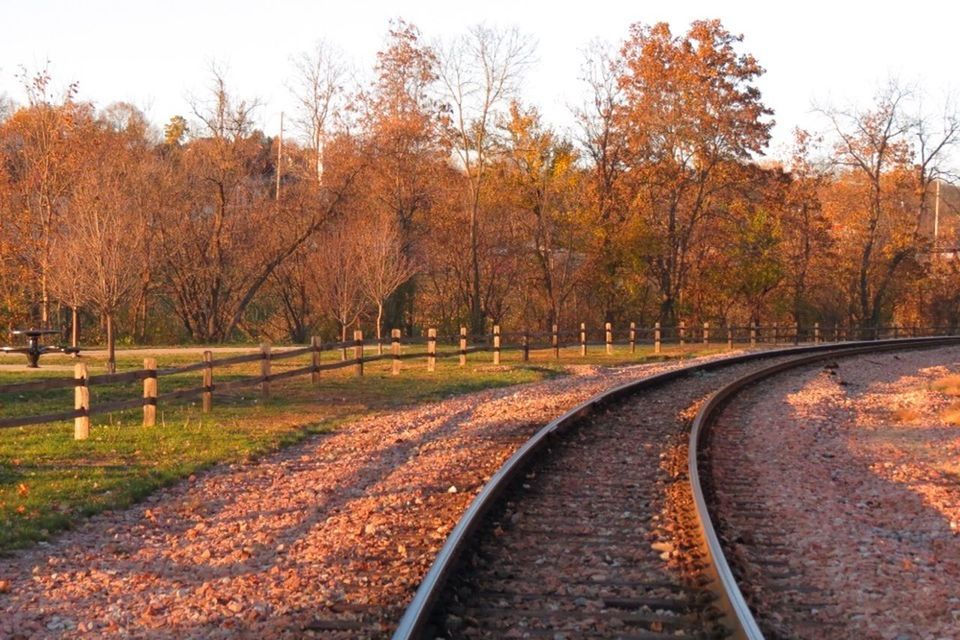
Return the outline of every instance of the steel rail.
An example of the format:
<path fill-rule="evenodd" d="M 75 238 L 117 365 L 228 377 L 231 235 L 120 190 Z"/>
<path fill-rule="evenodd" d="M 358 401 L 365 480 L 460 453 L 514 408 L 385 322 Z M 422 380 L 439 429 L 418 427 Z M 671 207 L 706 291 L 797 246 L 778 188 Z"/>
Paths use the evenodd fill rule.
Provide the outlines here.
<path fill-rule="evenodd" d="M 697 413 L 692 424 L 689 438 L 688 471 L 697 519 L 709 564 L 709 573 L 713 580 L 714 590 L 720 598 L 719 607 L 723 613 L 725 626 L 733 631 L 732 639 L 763 640 L 764 636 L 752 613 L 727 561 L 709 511 L 699 472 L 699 454 L 700 444 L 710 425 L 720 412 L 734 396 L 764 380 L 783 372 L 837 357 L 847 357 L 876 352 L 909 349 L 929 348 L 960 343 L 960 337 L 935 337 L 933 338 L 877 341 L 865 345 L 861 343 L 847 343 L 855 346 L 831 345 L 832 349 L 770 366 L 742 377 L 716 391 Z"/>
<path fill-rule="evenodd" d="M 458 562 L 489 511 L 514 480 L 519 477 L 556 434 L 560 433 L 614 401 L 697 373 L 767 358 L 821 352 L 844 353 L 869 345 L 875 349 L 883 345 L 896 345 L 900 348 L 922 347 L 923 345 L 938 346 L 947 342 L 960 343 L 960 336 L 949 339 L 938 337 L 819 344 L 751 352 L 682 367 L 617 386 L 580 403 L 540 429 L 515 452 L 494 474 L 470 504 L 450 533 L 404 613 L 391 640 L 413 640 L 420 637 L 448 580 L 457 567 Z"/>

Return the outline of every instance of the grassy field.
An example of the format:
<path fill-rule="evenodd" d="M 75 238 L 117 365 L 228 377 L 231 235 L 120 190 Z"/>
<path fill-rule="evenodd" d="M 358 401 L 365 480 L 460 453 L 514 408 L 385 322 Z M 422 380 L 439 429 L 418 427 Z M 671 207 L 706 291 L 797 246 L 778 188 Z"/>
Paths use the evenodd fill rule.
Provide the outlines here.
<path fill-rule="evenodd" d="M 563 374 L 565 364 L 619 365 L 680 356 L 675 346 L 657 357 L 644 346 L 631 355 L 626 347 L 617 347 L 610 357 L 596 347 L 583 359 L 576 348 L 565 349 L 557 362 L 548 350 L 532 351 L 530 363 L 522 363 L 518 352 L 504 351 L 501 367 L 492 366 L 490 353 L 471 354 L 466 367 L 457 366 L 457 358 L 439 359 L 436 372 L 426 372 L 425 360 L 404 360 L 401 376 L 391 376 L 389 361 L 367 364 L 362 379 L 354 376 L 351 368 L 322 373 L 320 386 L 311 385 L 309 375 L 273 384 L 271 398 L 262 400 L 256 387 L 214 395 L 214 411 L 203 415 L 198 400 L 160 404 L 155 427 L 143 428 L 141 409 L 93 417 L 88 441 L 74 441 L 72 421 L 0 430 L 0 553 L 25 547 L 75 523 L 80 518 L 107 509 L 126 507 L 153 492 L 210 465 L 250 459 L 364 415 L 494 387 L 532 382 Z M 0 395 L 0 417 L 41 414 L 72 409 L 73 389 Z M 22 357 L 0 356 L 0 386 L 47 377 L 71 377 L 74 360 L 63 356 L 45 356 L 38 371 L 13 370 L 9 365 L 21 363 Z M 142 386 L 138 383 L 91 386 L 91 404 L 141 396 Z M 160 392 L 200 386 L 200 372 L 159 378 Z M 214 370 L 215 383 L 259 374 L 259 362 Z M 198 362 L 198 354 L 159 353 L 157 357 L 159 368 Z M 130 353 L 118 358 L 119 372 L 143 367 L 143 353 Z M 273 362 L 274 373 L 310 363 L 307 356 Z M 106 372 L 103 360 L 85 356 L 91 375 Z M 333 362 L 339 354 L 325 352 L 322 363 Z M 695 351 L 688 348 L 684 356 L 700 355 L 717 349 Z M 440 352 L 454 347 L 439 345 Z"/>

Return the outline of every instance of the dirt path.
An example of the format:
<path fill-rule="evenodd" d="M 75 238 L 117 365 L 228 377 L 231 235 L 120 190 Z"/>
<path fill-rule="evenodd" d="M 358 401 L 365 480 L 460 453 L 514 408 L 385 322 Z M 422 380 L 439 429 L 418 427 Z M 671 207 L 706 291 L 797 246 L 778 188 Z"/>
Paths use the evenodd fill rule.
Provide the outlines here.
<path fill-rule="evenodd" d="M 571 366 L 572 376 L 523 386 L 486 391 L 362 420 L 255 462 L 221 467 L 156 494 L 139 506 L 94 517 L 74 531 L 0 562 L 0 638 L 22 638 L 111 636 L 160 638 L 293 637 L 341 635 L 346 638 L 387 636 L 457 518 L 496 467 L 534 430 L 579 401 L 615 385 L 679 365 L 661 364 L 611 369 Z"/>

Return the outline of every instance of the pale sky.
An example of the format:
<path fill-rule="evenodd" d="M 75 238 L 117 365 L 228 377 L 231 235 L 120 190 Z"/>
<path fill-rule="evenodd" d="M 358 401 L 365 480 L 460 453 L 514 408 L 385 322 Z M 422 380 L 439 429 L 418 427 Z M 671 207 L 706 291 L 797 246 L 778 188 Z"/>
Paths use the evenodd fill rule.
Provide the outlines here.
<path fill-rule="evenodd" d="M 775 111 L 773 156 L 790 138 L 793 127 L 822 128 L 823 124 L 811 111 L 811 102 L 866 105 L 879 85 L 892 76 L 922 85 L 934 103 L 959 87 L 956 68 L 960 4 L 917 1 L 906 3 L 825 1 L 795 2 L 636 0 L 628 2 L 462 1 L 275 0 L 271 2 L 208 0 L 150 2 L 104 0 L 0 0 L 0 93 L 19 101 L 24 97 L 16 77 L 20 65 L 37 70 L 48 59 L 57 85 L 79 81 L 80 97 L 102 107 L 119 99 L 140 106 L 154 123 L 162 125 L 174 114 L 189 115 L 188 95 L 202 95 L 212 60 L 227 66 L 229 84 L 238 96 L 259 98 L 263 103 L 258 115 L 266 134 L 277 133 L 280 111 L 290 112 L 293 104 L 286 86 L 292 74 L 291 56 L 312 48 L 319 37 L 343 47 L 359 71 L 369 71 L 384 40 L 390 17 L 401 17 L 419 26 L 426 40 L 453 35 L 476 23 L 517 27 L 537 40 L 537 60 L 525 84 L 524 98 L 540 108 L 547 121 L 562 128 L 572 124 L 568 106 L 581 102 L 584 87 L 578 82 L 583 47 L 596 37 L 619 44 L 631 23 L 669 21 L 675 34 L 684 32 L 691 20 L 717 17 L 733 32 L 745 35 L 743 49 L 753 54 L 767 71 L 760 83 L 765 103 Z"/>

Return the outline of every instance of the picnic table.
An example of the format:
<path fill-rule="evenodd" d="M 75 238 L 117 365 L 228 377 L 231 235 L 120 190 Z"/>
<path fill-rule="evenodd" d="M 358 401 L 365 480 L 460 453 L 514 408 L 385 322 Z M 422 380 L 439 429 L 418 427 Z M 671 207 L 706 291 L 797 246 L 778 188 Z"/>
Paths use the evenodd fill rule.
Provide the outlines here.
<path fill-rule="evenodd" d="M 19 329 L 11 332 L 12 335 L 22 335 L 27 337 L 28 343 L 26 347 L 0 347 L 0 351 L 7 353 L 23 353 L 27 358 L 29 368 L 39 368 L 39 357 L 47 353 L 78 353 L 80 348 L 59 346 L 44 346 L 40 345 L 41 336 L 59 334 L 60 332 L 56 330 L 44 329 Z"/>

